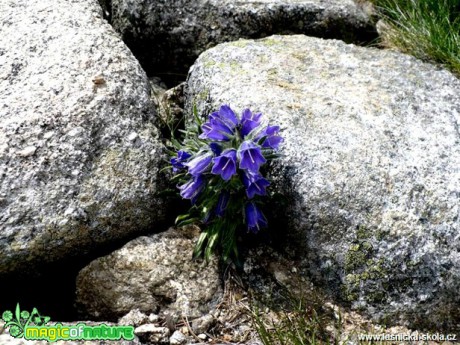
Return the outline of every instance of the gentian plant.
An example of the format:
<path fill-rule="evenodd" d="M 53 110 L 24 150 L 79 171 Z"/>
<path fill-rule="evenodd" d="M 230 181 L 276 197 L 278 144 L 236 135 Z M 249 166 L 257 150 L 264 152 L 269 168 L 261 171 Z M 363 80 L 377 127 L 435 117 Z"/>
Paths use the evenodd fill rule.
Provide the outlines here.
<path fill-rule="evenodd" d="M 228 105 L 222 105 L 219 110 L 208 115 L 207 121 L 203 123 L 194 107 L 194 120 L 183 133 L 183 140 L 172 139 L 174 150 L 170 161 L 175 180 L 179 181 L 177 186 L 181 197 L 190 200 L 192 205 L 188 213 L 177 217 L 176 224 L 181 225 L 197 222 L 201 223 L 203 231 L 200 236 L 194 252 L 194 257 L 204 256 L 207 260 L 216 249 L 220 249 L 224 260 L 234 257 L 238 258 L 237 239 L 238 230 L 254 233 L 267 226 L 267 221 L 262 211 L 263 204 L 270 182 L 263 176 L 263 170 L 267 162 L 277 157 L 279 147 L 283 140 L 279 133 L 279 126 L 268 125 L 262 121 L 262 114 L 245 109 L 239 118 Z"/>

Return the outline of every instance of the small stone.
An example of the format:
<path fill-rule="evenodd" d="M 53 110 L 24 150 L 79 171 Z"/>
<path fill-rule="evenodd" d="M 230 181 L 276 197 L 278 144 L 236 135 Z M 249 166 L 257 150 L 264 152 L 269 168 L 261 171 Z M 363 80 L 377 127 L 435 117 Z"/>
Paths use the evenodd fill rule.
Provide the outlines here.
<path fill-rule="evenodd" d="M 158 333 L 156 334 L 165 333 L 169 333 L 169 329 L 165 327 L 157 327 L 156 325 L 152 324 L 143 324 L 143 325 L 136 327 L 134 333 L 137 335 L 142 335 L 148 333 Z"/>
<path fill-rule="evenodd" d="M 164 327 L 158 327 L 153 324 L 145 324 L 140 326 L 135 329 L 134 333 L 142 339 L 147 339 L 151 342 L 156 344 L 157 343 L 168 343 L 169 339 L 170 332 L 168 328 Z"/>
<path fill-rule="evenodd" d="M 128 139 L 129 141 L 133 141 L 138 138 L 138 134 L 134 132 L 133 132 L 128 135 Z"/>
<path fill-rule="evenodd" d="M 250 332 L 251 331 L 251 327 L 249 325 L 245 325 L 243 324 L 238 327 L 239 332 L 243 334 L 246 333 Z"/>
<path fill-rule="evenodd" d="M 224 334 L 223 337 L 224 340 L 228 342 L 232 341 L 233 339 L 232 335 L 228 334 Z"/>
<path fill-rule="evenodd" d="M 289 278 L 283 271 L 276 269 L 273 273 L 275 278 L 279 283 L 284 284 L 288 283 L 289 282 Z"/>
<path fill-rule="evenodd" d="M 170 344 L 173 345 L 183 344 L 187 341 L 187 337 L 179 331 L 175 331 L 171 337 L 170 340 Z"/>
<path fill-rule="evenodd" d="M 151 313 L 148 317 L 149 322 L 154 323 L 158 322 L 159 320 L 159 316 L 155 314 Z"/>
<path fill-rule="evenodd" d="M 206 340 L 207 338 L 207 336 L 206 335 L 202 333 L 203 334 L 198 334 L 200 335 L 196 336 L 202 340 Z"/>
<path fill-rule="evenodd" d="M 123 325 L 131 325 L 137 327 L 150 321 L 149 317 L 138 309 L 134 309 L 119 319 L 118 324 Z"/>
<path fill-rule="evenodd" d="M 17 153 L 19 156 L 23 157 L 27 157 L 32 155 L 36 152 L 37 148 L 34 146 L 29 146 L 25 148 Z"/>
<path fill-rule="evenodd" d="M 203 333 L 208 331 L 215 321 L 215 318 L 210 313 L 192 321 L 192 330 L 196 333 Z"/>

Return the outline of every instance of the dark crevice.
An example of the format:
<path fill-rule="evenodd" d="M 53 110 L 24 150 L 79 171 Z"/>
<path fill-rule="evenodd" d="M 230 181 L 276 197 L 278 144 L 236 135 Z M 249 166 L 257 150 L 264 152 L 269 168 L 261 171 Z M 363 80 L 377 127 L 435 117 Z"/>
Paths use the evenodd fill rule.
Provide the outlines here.
<path fill-rule="evenodd" d="M 2 293 L 0 296 L 0 305 L 2 310 L 13 310 L 18 302 L 23 310 L 31 310 L 36 307 L 41 315 L 50 316 L 52 321 L 74 321 L 78 320 L 78 316 L 74 307 L 76 277 L 79 271 L 97 257 L 105 255 L 120 246 L 120 242 L 118 246 L 114 244 L 110 245 L 96 253 L 92 253 L 77 260 L 71 258 L 40 266 L 31 274 L 18 273 L 5 275 L 1 277 L 2 285 Z"/>
<path fill-rule="evenodd" d="M 343 17 L 339 15 L 324 18 L 324 9 L 313 12 L 303 9 L 293 10 L 287 7 L 280 6 L 263 14 L 248 11 L 243 13 L 233 9 L 220 10 L 209 4 L 204 4 L 195 18 L 196 24 L 186 26 L 186 18 L 194 18 L 193 14 L 182 13 L 179 18 L 175 13 L 174 8 L 163 8 L 164 13 L 145 18 L 142 12 L 134 18 L 126 17 L 122 20 L 130 23 L 120 32 L 124 42 L 132 51 L 149 77 L 160 77 L 170 89 L 185 80 L 189 69 L 201 53 L 221 43 L 233 41 L 240 39 L 259 39 L 274 35 L 288 35 L 303 34 L 309 36 L 327 39 L 339 39 L 345 42 L 363 46 L 375 45 L 378 35 L 374 24 L 372 20 L 355 23 L 359 19 Z M 212 22 L 217 24 L 215 29 L 211 29 L 205 25 Z M 115 29 L 117 28 L 117 18 L 113 18 Z M 164 21 L 157 18 L 162 16 Z M 157 22 L 152 25 L 152 20 Z M 189 11 L 185 8 L 183 12 Z"/>
<path fill-rule="evenodd" d="M 98 0 L 103 12 L 103 17 L 110 23 L 111 23 L 112 15 L 112 5 L 111 0 Z"/>
<path fill-rule="evenodd" d="M 166 45 L 158 42 L 170 42 L 175 38 L 158 37 L 155 39 L 138 39 L 125 35 L 124 41 L 139 61 L 142 67 L 149 77 L 158 77 L 170 88 L 175 86 L 186 80 L 189 69 L 194 63 L 201 52 L 189 52 L 177 51 L 177 48 L 171 47 L 169 43 Z M 302 32 L 291 30 L 280 30 L 282 29 L 260 34 L 256 34 L 240 38 L 253 39 L 259 39 L 274 35 L 293 35 L 301 33 L 311 36 L 327 39 L 337 39 L 335 33 L 332 29 L 327 31 L 317 32 Z M 362 37 L 362 41 L 357 41 L 349 37 L 342 37 L 346 43 L 353 43 L 364 46 L 375 46 L 377 41 L 377 33 L 374 31 L 366 31 Z M 211 48 L 219 43 L 210 44 L 208 48 Z M 151 48 L 156 46 L 156 50 Z"/>
<path fill-rule="evenodd" d="M 177 206 L 175 210 L 167 209 L 166 220 L 158 224 L 153 228 L 137 232 L 116 240 L 109 241 L 84 253 L 49 263 L 36 264 L 33 269 L 25 269 L 19 272 L 1 275 L 0 280 L 1 284 L 0 305 L 1 310 L 13 310 L 19 302 L 21 309 L 30 311 L 35 307 L 43 315 L 50 316 L 53 322 L 66 322 L 82 320 L 75 307 L 76 278 L 80 270 L 87 266 L 94 259 L 107 255 L 120 248 L 130 241 L 142 235 L 148 235 L 166 230 L 174 221 L 175 212 L 181 207 L 181 203 L 171 202 Z"/>

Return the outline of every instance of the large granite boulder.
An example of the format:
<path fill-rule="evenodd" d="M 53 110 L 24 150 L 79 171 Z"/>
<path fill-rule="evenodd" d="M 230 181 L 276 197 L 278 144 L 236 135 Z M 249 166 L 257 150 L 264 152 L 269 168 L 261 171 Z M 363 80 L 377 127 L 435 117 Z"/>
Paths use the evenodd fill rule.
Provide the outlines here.
<path fill-rule="evenodd" d="M 115 319 L 124 315 L 135 308 L 145 313 L 156 313 L 167 314 L 172 317 L 185 316 L 192 318 L 200 317 L 207 314 L 217 303 L 222 296 L 222 292 L 216 258 L 212 259 L 208 265 L 200 261 L 192 260 L 193 249 L 199 233 L 199 228 L 192 226 L 179 229 L 172 228 L 165 232 L 149 236 L 143 236 L 131 241 L 121 248 L 106 256 L 97 259 L 81 270 L 77 278 L 76 304 L 81 314 L 97 319 Z"/>
<path fill-rule="evenodd" d="M 150 230 L 163 219 L 164 211 L 161 200 L 153 195 L 160 189 L 157 178 L 161 156 L 162 146 L 153 123 L 156 116 L 155 109 L 149 97 L 150 89 L 148 79 L 135 58 L 106 21 L 102 19 L 101 9 L 96 0 L 5 0 L 0 3 L 0 24 L 2 35 L 0 45 L 0 273 L 21 271 L 29 272 L 39 264 L 54 261 L 74 255 L 82 255 L 108 242 Z"/>
<path fill-rule="evenodd" d="M 165 72 L 165 65 L 170 73 L 174 70 L 185 74 L 188 68 L 202 51 L 219 43 L 236 40 L 240 38 L 258 38 L 277 33 L 282 34 L 302 33 L 314 36 L 343 39 L 349 42 L 368 42 L 376 37 L 375 27 L 368 12 L 351 0 L 266 0 L 262 1 L 238 0 L 184 0 L 152 1 L 112 0 L 112 23 L 115 29 L 120 32 L 123 39 L 141 60 L 142 65 L 146 68 L 151 69 L 150 73 L 154 75 Z"/>
<path fill-rule="evenodd" d="M 460 323 L 460 252 L 460 81 L 449 72 L 402 54 L 348 45 L 339 41 L 296 36 L 274 36 L 259 40 L 244 40 L 220 45 L 203 53 L 192 67 L 188 80 L 187 110 L 195 103 L 203 115 L 226 102 L 239 112 L 246 107 L 263 112 L 272 124 L 280 124 L 283 138 L 282 157 L 272 171 L 275 188 L 285 195 L 287 222 L 272 231 L 288 233 L 287 250 L 294 249 L 303 261 L 303 270 L 337 299 L 369 314 L 377 321 L 440 329 L 449 329 Z"/>

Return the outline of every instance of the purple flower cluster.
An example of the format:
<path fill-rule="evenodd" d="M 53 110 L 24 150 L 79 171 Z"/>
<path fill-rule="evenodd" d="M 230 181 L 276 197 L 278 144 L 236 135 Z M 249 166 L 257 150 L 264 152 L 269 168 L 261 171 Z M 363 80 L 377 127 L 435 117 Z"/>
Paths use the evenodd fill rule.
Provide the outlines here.
<path fill-rule="evenodd" d="M 243 196 L 245 222 L 249 231 L 256 232 L 267 225 L 267 221 L 255 202 L 255 196 L 265 196 L 270 182 L 261 175 L 260 169 L 267 161 L 265 154 L 272 153 L 278 149 L 283 140 L 279 133 L 279 126 L 262 125 L 262 113 L 254 113 L 247 109 L 242 112 L 242 117 L 238 118 L 232 109 L 227 105 L 222 105 L 219 110 L 209 115 L 207 121 L 201 125 L 201 134 L 197 137 L 202 140 L 203 145 L 198 152 L 194 153 L 190 150 L 179 150 L 176 157 L 172 158 L 171 162 L 174 172 L 187 169 L 187 176 L 192 177 L 186 183 L 178 187 L 183 198 L 190 199 L 194 204 L 203 193 L 205 198 L 212 196 L 212 192 L 206 193 L 211 181 L 215 181 L 214 175 L 220 177 L 224 184 L 220 183 L 213 213 L 218 217 L 223 217 L 233 195 L 238 194 L 238 190 L 242 190 Z"/>

